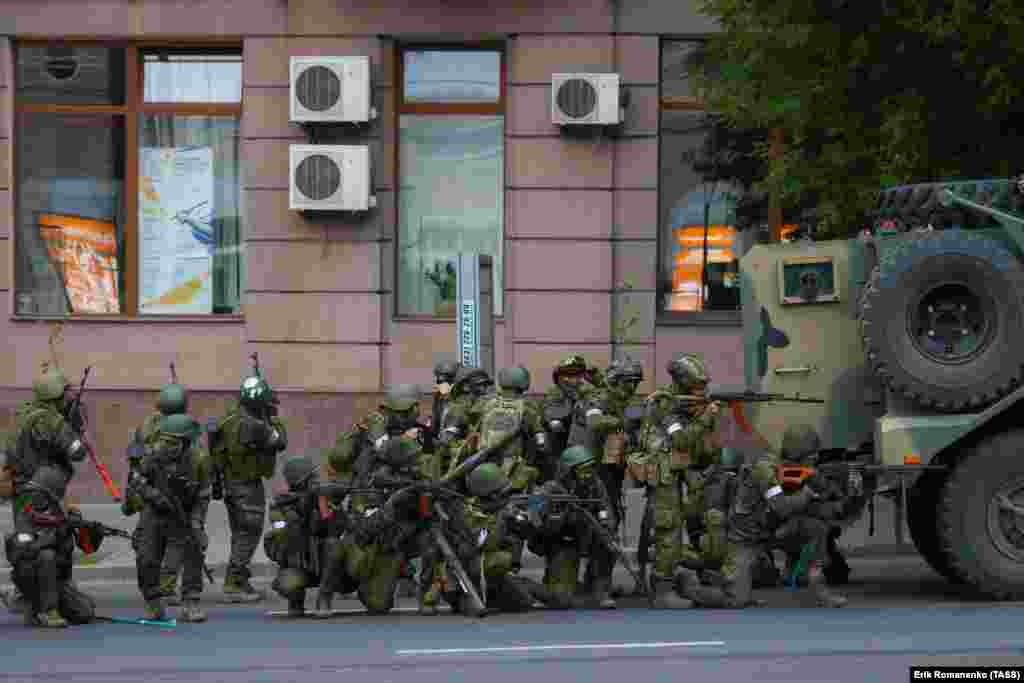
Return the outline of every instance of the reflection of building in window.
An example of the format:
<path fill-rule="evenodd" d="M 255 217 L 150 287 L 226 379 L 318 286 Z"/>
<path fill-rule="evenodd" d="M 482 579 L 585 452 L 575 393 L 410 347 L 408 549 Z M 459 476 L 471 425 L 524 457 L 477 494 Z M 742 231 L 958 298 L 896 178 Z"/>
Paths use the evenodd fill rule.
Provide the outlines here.
<path fill-rule="evenodd" d="M 736 276 L 736 258 L 734 250 L 736 231 L 732 225 L 709 225 L 707 231 L 707 249 L 704 244 L 705 226 L 688 225 L 672 229 L 672 288 L 666 308 L 675 311 L 734 310 L 738 307 L 738 282 Z M 707 267 L 705 274 L 705 252 Z"/>

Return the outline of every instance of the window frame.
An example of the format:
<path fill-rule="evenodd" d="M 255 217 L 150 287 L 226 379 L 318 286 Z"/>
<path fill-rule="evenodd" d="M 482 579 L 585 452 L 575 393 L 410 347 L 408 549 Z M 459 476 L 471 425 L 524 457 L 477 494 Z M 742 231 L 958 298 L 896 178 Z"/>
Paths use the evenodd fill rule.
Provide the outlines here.
<path fill-rule="evenodd" d="M 20 114 L 44 113 L 91 114 L 108 114 L 121 118 L 124 124 L 125 173 L 124 186 L 124 253 L 118 255 L 120 267 L 124 269 L 124 307 L 120 314 L 71 313 L 64 315 L 20 315 L 13 303 L 17 288 L 11 287 L 11 319 L 18 320 L 66 319 L 94 321 L 180 321 L 235 322 L 244 320 L 241 302 L 239 312 L 230 314 L 139 314 L 139 241 L 138 198 L 140 153 L 139 126 L 141 116 L 148 114 L 197 115 L 232 117 L 237 119 L 240 132 L 244 99 L 244 46 L 238 42 L 207 42 L 149 41 L 27 38 L 13 41 L 12 58 L 16 58 L 16 50 L 20 47 L 44 47 L 56 44 L 70 46 L 90 46 L 125 50 L 125 100 L 123 105 L 59 105 L 17 102 L 16 83 L 12 88 L 12 111 L 15 121 Z M 144 56 L 155 52 L 182 54 L 212 54 L 237 55 L 243 65 L 242 101 L 236 104 L 214 103 L 144 103 Z M 19 178 L 14 177 L 18 162 L 13 158 L 17 146 L 12 138 L 12 203 L 17 216 Z M 13 136 L 20 134 L 14 125 Z"/>
<path fill-rule="evenodd" d="M 401 190 L 401 115 L 501 116 L 505 120 L 508 85 L 508 51 L 505 41 L 476 41 L 472 42 L 420 42 L 396 43 L 393 49 L 394 61 L 395 105 L 392 125 L 395 132 L 393 178 L 395 213 L 395 232 L 392 269 L 393 275 L 392 318 L 397 321 L 433 322 L 447 324 L 457 320 L 457 315 L 448 317 L 425 314 L 400 314 L 399 303 L 400 276 L 399 263 L 400 252 L 398 243 L 401 205 L 399 197 Z M 494 51 L 499 53 L 499 99 L 494 103 L 453 103 L 421 102 L 409 103 L 405 102 L 404 53 L 418 51 Z M 499 240 L 502 251 L 502 264 L 506 263 L 505 255 L 505 220 Z M 495 321 L 504 321 L 504 306 L 502 315 L 493 315 Z M 504 294 L 505 288 L 503 267 L 500 287 Z M 501 187 L 502 203 L 506 196 L 506 187 Z M 502 146 L 503 162 L 507 145 L 503 140 Z M 503 137 L 508 138 L 507 127 Z"/>
<path fill-rule="evenodd" d="M 665 112 L 709 113 L 700 95 L 668 96 L 663 94 L 664 82 L 663 75 L 665 48 L 672 43 L 706 43 L 706 37 L 667 37 L 659 41 L 658 68 L 658 185 L 657 272 L 656 324 L 660 326 L 740 326 L 742 322 L 742 310 L 722 310 L 676 311 L 668 310 L 665 305 L 665 294 L 661 287 L 663 274 L 667 266 L 664 253 L 665 241 L 670 238 L 665 232 L 665 226 L 661 224 L 663 207 L 662 177 L 661 159 L 663 140 L 663 121 Z M 702 290 L 706 285 L 704 281 L 707 270 L 705 262 L 702 271 Z"/>

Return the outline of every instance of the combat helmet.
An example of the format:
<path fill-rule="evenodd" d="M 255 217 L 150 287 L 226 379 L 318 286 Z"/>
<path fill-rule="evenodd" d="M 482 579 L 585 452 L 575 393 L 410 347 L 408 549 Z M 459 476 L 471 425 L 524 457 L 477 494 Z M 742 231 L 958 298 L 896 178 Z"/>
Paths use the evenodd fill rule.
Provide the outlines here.
<path fill-rule="evenodd" d="M 415 385 L 399 385 L 388 389 L 380 406 L 383 409 L 396 412 L 406 412 L 410 410 L 419 403 L 420 393 Z"/>
<path fill-rule="evenodd" d="M 293 456 L 286 461 L 282 468 L 282 473 L 286 482 L 290 489 L 296 489 L 302 486 L 312 478 L 318 472 L 318 466 L 314 463 L 314 459 L 308 456 Z"/>
<path fill-rule="evenodd" d="M 587 447 L 580 445 L 576 445 L 565 450 L 560 457 L 559 462 L 560 467 L 566 471 L 578 466 L 594 462 L 594 455 Z"/>
<path fill-rule="evenodd" d="M 698 385 L 707 385 L 710 380 L 704 361 L 694 354 L 682 354 L 669 361 L 666 367 L 667 371 L 674 383 L 680 387 L 683 391 L 687 391 Z"/>
<path fill-rule="evenodd" d="M 69 385 L 66 377 L 59 369 L 52 367 L 48 367 L 33 383 L 33 395 L 36 400 L 47 401 L 61 398 Z"/>
<path fill-rule="evenodd" d="M 434 368 L 434 375 L 436 383 L 454 383 L 456 377 L 461 366 L 457 361 L 447 360 L 436 364 Z"/>
<path fill-rule="evenodd" d="M 564 375 L 571 375 L 582 374 L 586 372 L 587 368 L 586 360 L 581 355 L 572 355 L 567 357 L 558 363 L 553 371 L 552 375 L 554 384 L 558 385 L 560 378 Z"/>
<path fill-rule="evenodd" d="M 193 437 L 197 436 L 198 426 L 195 420 L 190 415 L 179 413 L 161 416 L 159 426 L 159 430 L 161 433 L 180 438 Z"/>
<path fill-rule="evenodd" d="M 165 385 L 161 388 L 157 404 L 158 411 L 164 415 L 169 415 L 183 413 L 187 413 L 188 407 L 188 391 L 186 387 L 180 384 L 175 383 Z"/>
<path fill-rule="evenodd" d="M 479 498 L 488 496 L 507 489 L 511 484 L 498 465 L 491 463 L 485 463 L 475 468 L 466 478 L 467 487 L 471 495 Z"/>
<path fill-rule="evenodd" d="M 614 361 L 609 367 L 606 373 L 605 380 L 608 387 L 614 390 L 624 388 L 632 384 L 633 390 L 643 379 L 643 370 L 640 362 L 628 359 Z"/>
<path fill-rule="evenodd" d="M 530 383 L 530 373 L 526 368 L 520 365 L 515 367 L 502 369 L 498 375 L 498 382 L 500 389 L 509 390 L 519 394 L 524 393 L 529 389 Z"/>
<path fill-rule="evenodd" d="M 483 393 L 487 387 L 493 385 L 493 381 L 485 370 L 478 368 L 464 368 L 459 369 L 453 389 L 459 394 L 470 393 Z"/>
<path fill-rule="evenodd" d="M 821 442 L 817 431 L 811 426 L 806 423 L 791 425 L 786 428 L 783 435 L 781 445 L 781 456 L 784 461 L 791 462 L 801 462 L 813 459 L 821 449 Z"/>

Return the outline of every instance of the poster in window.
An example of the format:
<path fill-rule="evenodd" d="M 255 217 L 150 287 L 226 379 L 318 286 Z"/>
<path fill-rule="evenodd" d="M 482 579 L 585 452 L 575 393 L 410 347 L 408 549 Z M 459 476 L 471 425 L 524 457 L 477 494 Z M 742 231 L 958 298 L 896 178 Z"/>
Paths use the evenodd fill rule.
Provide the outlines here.
<path fill-rule="evenodd" d="M 118 272 L 116 227 L 113 222 L 62 214 L 42 213 L 38 215 L 38 231 L 46 246 L 49 259 L 57 273 L 61 276 L 70 313 L 112 314 L 120 312 L 118 293 Z"/>
<path fill-rule="evenodd" d="M 174 148 L 145 148 L 141 150 L 141 166 L 139 198 L 140 250 L 140 312 L 144 314 L 207 314 L 212 312 L 212 284 L 211 275 L 214 245 L 211 226 L 214 188 L 212 150 L 208 147 L 178 147 Z"/>

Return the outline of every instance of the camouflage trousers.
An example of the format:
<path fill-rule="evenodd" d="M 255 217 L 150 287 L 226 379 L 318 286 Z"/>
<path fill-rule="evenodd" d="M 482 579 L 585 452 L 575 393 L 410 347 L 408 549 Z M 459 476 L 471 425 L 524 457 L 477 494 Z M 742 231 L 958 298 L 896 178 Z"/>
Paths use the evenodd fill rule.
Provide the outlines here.
<path fill-rule="evenodd" d="M 164 563 L 168 552 L 180 553 L 182 572 L 182 597 L 186 600 L 198 599 L 203 589 L 203 567 L 205 559 L 204 552 L 189 539 L 191 530 L 182 526 L 178 520 L 158 513 L 148 505 L 140 514 L 140 518 L 132 539 L 133 547 L 136 553 L 136 562 L 140 592 L 146 601 L 168 596 L 166 592 Z"/>
<path fill-rule="evenodd" d="M 178 581 L 184 566 L 187 544 L 183 537 L 168 538 L 162 566 L 160 583 L 162 594 L 167 597 L 173 596 L 177 590 Z"/>
<path fill-rule="evenodd" d="M 224 502 L 227 510 L 231 539 L 231 546 L 229 560 L 225 578 L 225 584 L 247 582 L 251 574 L 249 566 L 261 540 L 266 510 L 266 499 L 264 485 L 262 479 L 246 481 L 226 480 L 224 488 Z"/>
<path fill-rule="evenodd" d="M 648 495 L 652 496 L 653 517 L 652 532 L 654 549 L 653 578 L 666 580 L 672 577 L 675 566 L 682 559 L 690 543 L 697 540 L 698 536 L 703 530 L 703 490 L 702 481 L 697 473 L 680 471 L 672 476 L 668 483 L 660 483 L 652 487 Z M 676 483 L 675 478 L 683 478 L 682 486 Z"/>
<path fill-rule="evenodd" d="M 56 608 L 66 620 L 74 625 L 88 623 L 95 617 L 95 602 L 87 595 L 80 591 L 71 580 L 71 557 L 58 562 L 58 554 L 52 549 L 43 549 L 35 558 L 17 563 L 11 573 L 12 582 L 31 605 L 32 614 L 43 613 Z"/>
<path fill-rule="evenodd" d="M 543 582 L 548 606 L 559 610 L 583 605 L 576 597 L 580 566 L 583 555 L 576 544 L 553 544 L 548 551 Z M 589 555 L 589 562 L 593 569 L 588 572 L 591 577 L 588 587 L 593 595 L 606 595 L 610 592 L 614 557 L 609 551 L 594 544 L 593 548 Z"/>
<path fill-rule="evenodd" d="M 345 594 L 355 591 L 367 611 L 373 614 L 388 613 L 394 606 L 395 595 L 405 557 L 403 553 L 386 550 L 377 544 L 359 545 L 348 537 L 344 537 L 327 552 L 325 577 L 320 586 L 330 587 L 333 593 Z"/>

